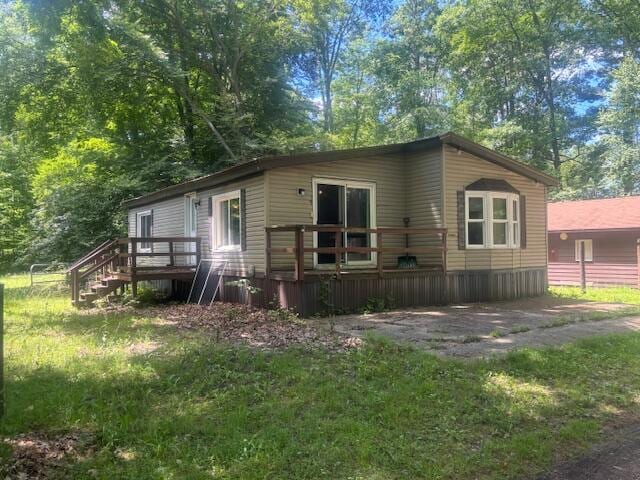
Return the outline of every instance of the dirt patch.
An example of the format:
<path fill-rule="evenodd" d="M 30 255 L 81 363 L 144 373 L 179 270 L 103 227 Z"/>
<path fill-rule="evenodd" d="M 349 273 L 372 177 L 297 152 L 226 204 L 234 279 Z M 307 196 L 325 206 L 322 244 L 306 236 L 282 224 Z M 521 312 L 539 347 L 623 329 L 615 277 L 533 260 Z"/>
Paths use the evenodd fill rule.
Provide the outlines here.
<path fill-rule="evenodd" d="M 579 458 L 559 464 L 550 472 L 543 476 L 538 480 L 640 480 L 640 423 L 635 423 L 614 432 L 611 432 L 607 441 L 594 447 L 585 455 Z"/>
<path fill-rule="evenodd" d="M 150 341 L 140 342 L 129 345 L 126 349 L 127 354 L 133 356 L 147 355 L 157 350 L 161 346 L 158 342 Z"/>
<path fill-rule="evenodd" d="M 137 310 L 137 314 L 143 316 L 155 316 L 165 319 L 180 329 L 189 331 L 200 330 L 208 332 L 215 340 L 247 345 L 262 349 L 280 349 L 294 346 L 313 349 L 320 348 L 335 351 L 344 351 L 351 348 L 357 348 L 363 343 L 362 339 L 352 335 L 337 335 L 317 328 L 283 310 L 268 311 L 235 304 L 216 303 L 211 306 L 185 305 L 175 305 Z"/>
<path fill-rule="evenodd" d="M 7 479 L 26 480 L 42 480 L 59 477 L 63 473 L 66 466 L 88 457 L 94 453 L 94 440 L 91 434 L 84 432 L 76 432 L 53 436 L 42 433 L 22 434 L 12 438 L 6 438 L 3 442 L 11 447 L 12 451 L 9 461 L 2 472 Z"/>

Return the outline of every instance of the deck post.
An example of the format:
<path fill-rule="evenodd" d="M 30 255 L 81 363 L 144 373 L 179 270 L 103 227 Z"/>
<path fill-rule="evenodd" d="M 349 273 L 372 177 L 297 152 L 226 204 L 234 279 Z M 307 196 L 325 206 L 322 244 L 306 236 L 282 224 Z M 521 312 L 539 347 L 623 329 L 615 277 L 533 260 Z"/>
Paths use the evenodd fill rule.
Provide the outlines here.
<path fill-rule="evenodd" d="M 581 240 L 579 244 L 580 246 L 580 283 L 582 293 L 586 292 L 586 277 L 585 254 L 585 242 Z"/>
<path fill-rule="evenodd" d="M 304 280 L 304 230 L 302 226 L 297 226 L 295 232 L 295 277 L 296 281 L 300 282 Z"/>
<path fill-rule="evenodd" d="M 173 241 L 169 241 L 168 243 L 169 255 L 169 266 L 173 267 L 175 264 L 174 257 L 173 252 L 174 254 L 174 243 Z"/>
<path fill-rule="evenodd" d="M 272 255 L 271 251 L 272 245 L 271 230 L 267 227 L 265 230 L 265 275 L 266 279 L 270 279 L 271 275 L 271 271 Z"/>
<path fill-rule="evenodd" d="M 200 237 L 197 237 L 195 241 L 196 247 L 196 266 L 199 265 L 201 258 L 201 241 Z"/>
<path fill-rule="evenodd" d="M 384 263 L 383 252 L 383 235 L 379 230 L 376 234 L 377 246 L 378 250 L 377 257 L 377 262 L 378 278 L 382 278 L 384 273 L 383 270 Z"/>
<path fill-rule="evenodd" d="M 136 273 L 137 257 L 136 259 L 137 253 L 137 239 L 131 239 L 131 251 L 130 255 L 131 261 L 130 265 L 131 271 L 131 280 L 132 296 L 135 297 L 137 296 L 137 286 Z"/>

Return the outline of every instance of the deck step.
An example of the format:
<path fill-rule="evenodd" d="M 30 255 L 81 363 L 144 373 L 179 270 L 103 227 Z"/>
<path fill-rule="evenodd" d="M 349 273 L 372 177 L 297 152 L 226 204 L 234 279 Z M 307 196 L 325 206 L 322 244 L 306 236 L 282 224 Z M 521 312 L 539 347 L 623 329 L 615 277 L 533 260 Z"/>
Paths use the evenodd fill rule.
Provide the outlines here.
<path fill-rule="evenodd" d="M 89 305 L 99 298 L 107 297 L 107 301 L 111 301 L 115 296 L 115 291 L 127 282 L 109 277 L 103 279 L 89 283 L 87 287 L 87 290 L 80 292 L 80 298 L 84 305 Z M 108 298 L 113 295 L 113 298 Z"/>

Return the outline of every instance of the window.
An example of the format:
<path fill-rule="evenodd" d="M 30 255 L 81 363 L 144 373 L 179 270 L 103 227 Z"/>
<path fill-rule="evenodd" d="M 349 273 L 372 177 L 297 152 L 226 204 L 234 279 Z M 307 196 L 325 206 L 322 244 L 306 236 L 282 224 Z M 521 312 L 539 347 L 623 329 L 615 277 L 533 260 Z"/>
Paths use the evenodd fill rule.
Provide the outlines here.
<path fill-rule="evenodd" d="M 518 248 L 520 243 L 520 228 L 519 195 L 511 193 L 495 192 L 466 191 L 466 247 L 471 248 Z"/>
<path fill-rule="evenodd" d="M 314 224 L 321 225 L 342 226 L 362 229 L 375 228 L 375 183 L 332 179 L 315 179 L 313 181 L 314 189 Z M 349 232 L 341 234 L 340 241 L 342 246 L 358 248 L 376 247 L 376 236 L 366 232 Z M 375 262 L 376 256 L 374 252 L 349 252 L 341 255 L 340 261 L 347 265 L 370 265 Z M 314 246 L 322 248 L 336 247 L 336 232 L 314 232 Z M 329 253 L 315 253 L 314 258 L 315 265 L 321 267 L 325 265 L 335 265 L 335 254 Z"/>
<path fill-rule="evenodd" d="M 593 262 L 593 244 L 591 239 L 584 239 L 580 240 L 575 240 L 575 261 L 579 263 L 581 256 L 581 249 L 584 245 L 584 260 L 589 262 Z"/>
<path fill-rule="evenodd" d="M 215 250 L 241 250 L 241 216 L 240 191 L 232 192 L 212 197 L 213 220 L 212 224 L 213 228 L 212 237 L 214 241 L 213 246 Z"/>
<path fill-rule="evenodd" d="M 148 238 L 152 237 L 152 210 L 147 210 L 149 211 L 138 212 L 136 218 L 137 219 L 136 226 L 136 236 L 143 238 Z M 152 242 L 142 242 L 139 244 L 138 251 L 141 253 L 148 253 L 152 251 Z"/>

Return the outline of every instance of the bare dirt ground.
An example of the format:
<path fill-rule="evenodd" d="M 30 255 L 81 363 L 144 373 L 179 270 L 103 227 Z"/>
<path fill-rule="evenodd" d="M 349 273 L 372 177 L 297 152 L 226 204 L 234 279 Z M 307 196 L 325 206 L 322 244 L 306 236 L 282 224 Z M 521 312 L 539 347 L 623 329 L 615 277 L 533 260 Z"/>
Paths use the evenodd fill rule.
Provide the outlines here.
<path fill-rule="evenodd" d="M 411 343 L 440 355 L 460 357 L 483 357 L 506 352 L 518 347 L 556 345 L 571 342 L 584 337 L 630 331 L 640 331 L 640 317 L 601 319 L 609 314 L 620 317 L 620 309 L 629 308 L 629 305 L 574 301 L 549 297 L 504 302 L 410 309 L 371 314 L 351 315 L 311 321 L 319 327 L 333 323 L 337 332 L 347 336 L 365 336 L 371 333 L 389 337 L 398 341 Z"/>
<path fill-rule="evenodd" d="M 592 448 L 587 454 L 577 459 L 559 464 L 549 473 L 543 476 L 538 480 L 640 480 L 640 424 L 635 423 L 611 434 L 609 440 Z"/>

